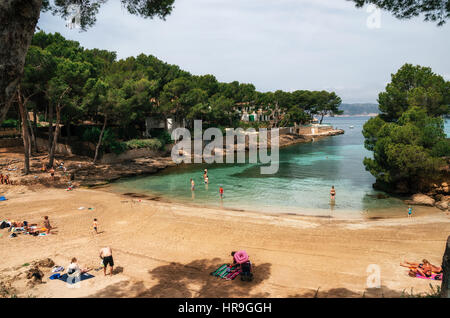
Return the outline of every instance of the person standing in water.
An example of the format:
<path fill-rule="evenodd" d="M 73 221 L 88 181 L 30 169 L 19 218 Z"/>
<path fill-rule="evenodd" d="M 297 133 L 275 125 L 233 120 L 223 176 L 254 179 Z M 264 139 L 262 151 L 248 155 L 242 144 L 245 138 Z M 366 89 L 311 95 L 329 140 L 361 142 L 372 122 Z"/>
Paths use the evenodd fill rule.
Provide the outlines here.
<path fill-rule="evenodd" d="M 223 199 L 223 196 L 224 190 L 221 186 L 219 189 L 220 198 Z"/>
<path fill-rule="evenodd" d="M 330 191 L 331 200 L 333 201 L 335 200 L 336 192 L 334 186 L 335 185 L 333 185 Z"/>
<path fill-rule="evenodd" d="M 194 191 L 195 189 L 195 183 L 193 179 L 192 178 L 190 179 L 191 185 L 191 191 Z"/>

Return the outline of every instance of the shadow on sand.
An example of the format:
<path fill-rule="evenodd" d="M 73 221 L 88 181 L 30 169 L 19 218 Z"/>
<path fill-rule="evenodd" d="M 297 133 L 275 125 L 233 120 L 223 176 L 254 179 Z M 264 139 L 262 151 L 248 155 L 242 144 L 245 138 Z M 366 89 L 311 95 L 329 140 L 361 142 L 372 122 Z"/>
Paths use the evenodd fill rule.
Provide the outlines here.
<path fill-rule="evenodd" d="M 267 263 L 253 265 L 254 279 L 252 282 L 245 282 L 241 281 L 239 275 L 235 280 L 231 281 L 224 280 L 210 275 L 210 273 L 214 271 L 224 262 L 217 258 L 215 259 L 205 259 L 193 261 L 187 264 L 175 263 L 160 266 L 148 271 L 150 275 L 149 279 L 156 281 L 156 284 L 150 288 L 145 288 L 143 281 L 133 283 L 129 281 L 124 281 L 113 284 L 94 294 L 88 297 L 132 297 L 155 298 L 164 298 L 169 297 L 178 298 L 201 297 L 209 297 L 213 298 L 222 297 L 268 297 L 268 293 L 252 293 L 254 288 L 270 277 L 271 264 Z"/>
<path fill-rule="evenodd" d="M 306 291 L 306 292 L 288 296 L 290 298 L 366 298 L 398 298 L 403 296 L 403 293 L 390 289 L 383 285 L 379 288 L 368 288 L 363 292 L 357 292 L 344 288 L 335 288 L 327 290 L 312 290 Z"/>

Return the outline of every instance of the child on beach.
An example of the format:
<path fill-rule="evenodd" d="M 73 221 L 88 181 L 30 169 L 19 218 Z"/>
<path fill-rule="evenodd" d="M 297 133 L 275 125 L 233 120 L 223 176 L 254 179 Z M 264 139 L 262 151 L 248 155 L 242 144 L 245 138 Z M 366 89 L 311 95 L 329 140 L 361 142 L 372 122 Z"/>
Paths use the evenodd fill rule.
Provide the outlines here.
<path fill-rule="evenodd" d="M 50 222 L 48 216 L 44 216 L 44 227 L 46 230 L 48 235 L 49 233 L 50 235 L 50 231 L 52 228 L 50 224 Z"/>
<path fill-rule="evenodd" d="M 408 206 L 408 218 L 412 217 L 412 210 L 411 206 Z"/>
<path fill-rule="evenodd" d="M 97 235 L 98 233 L 98 223 L 96 218 L 94 218 L 93 225 L 94 230 L 96 233 Z"/>

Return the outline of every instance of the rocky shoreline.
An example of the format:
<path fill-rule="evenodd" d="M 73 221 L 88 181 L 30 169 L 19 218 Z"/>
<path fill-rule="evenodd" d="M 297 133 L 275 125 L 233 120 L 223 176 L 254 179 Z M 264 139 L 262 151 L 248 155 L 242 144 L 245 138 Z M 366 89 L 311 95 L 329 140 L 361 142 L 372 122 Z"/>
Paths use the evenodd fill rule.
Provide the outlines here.
<path fill-rule="evenodd" d="M 433 184 L 431 190 L 425 194 L 419 193 L 412 195 L 411 200 L 405 200 L 405 203 L 411 205 L 416 205 L 433 206 L 443 211 L 449 211 L 450 199 L 450 191 L 449 193 L 450 188 L 448 182 L 444 182 L 440 184 Z"/>
<path fill-rule="evenodd" d="M 48 158 L 46 154 L 35 154 L 30 161 L 30 167 L 31 171 L 29 175 L 22 175 L 23 163 L 23 157 L 22 150 L 20 148 L 5 148 L 9 150 L 0 157 L 0 173 L 4 174 L 8 174 L 14 185 L 22 185 L 29 186 L 42 185 L 48 187 L 66 188 L 70 185 L 75 186 L 90 187 L 101 186 L 123 178 L 133 177 L 153 174 L 166 168 L 178 165 L 173 162 L 170 156 L 167 152 L 162 152 L 157 156 L 147 157 L 127 160 L 119 163 L 105 164 L 92 164 L 92 159 L 88 157 L 56 155 L 56 166 L 59 166 L 61 162 L 64 162 L 65 171 L 61 168 L 55 168 L 55 178 L 51 177 L 49 172 L 41 170 L 43 164 L 48 163 Z M 319 135 L 299 135 L 291 134 L 281 135 L 279 143 L 280 148 L 287 147 L 296 144 L 309 142 L 329 136 L 343 134 L 344 130 L 333 130 Z"/>

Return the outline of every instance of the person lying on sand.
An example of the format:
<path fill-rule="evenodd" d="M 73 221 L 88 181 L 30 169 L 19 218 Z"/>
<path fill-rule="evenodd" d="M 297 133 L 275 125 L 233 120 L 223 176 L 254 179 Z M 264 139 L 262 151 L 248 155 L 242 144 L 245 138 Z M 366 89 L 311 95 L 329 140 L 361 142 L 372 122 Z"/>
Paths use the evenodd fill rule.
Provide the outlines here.
<path fill-rule="evenodd" d="M 406 267 L 410 269 L 409 275 L 415 277 L 417 273 L 418 274 L 425 277 L 429 277 L 434 273 L 432 272 L 437 273 L 437 274 L 442 272 L 442 267 L 431 264 L 428 260 L 424 259 L 423 258 L 422 263 L 407 262 L 406 260 L 404 263 L 400 263 L 400 266 Z"/>

